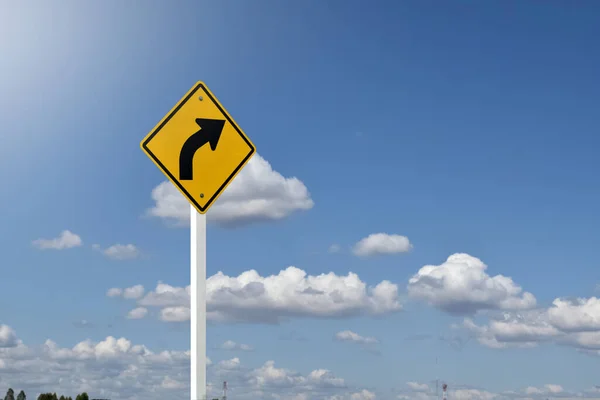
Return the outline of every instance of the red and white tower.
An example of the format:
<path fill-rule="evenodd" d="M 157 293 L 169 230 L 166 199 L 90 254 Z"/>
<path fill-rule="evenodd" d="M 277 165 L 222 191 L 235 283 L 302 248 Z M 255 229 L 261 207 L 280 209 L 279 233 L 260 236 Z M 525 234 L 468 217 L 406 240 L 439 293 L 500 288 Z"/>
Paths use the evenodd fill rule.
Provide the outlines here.
<path fill-rule="evenodd" d="M 225 380 L 223 383 L 223 400 L 227 400 L 227 383 Z"/>
<path fill-rule="evenodd" d="M 444 383 L 442 387 L 443 391 L 443 395 L 442 399 L 445 400 L 447 400 L 447 389 L 448 385 Z"/>

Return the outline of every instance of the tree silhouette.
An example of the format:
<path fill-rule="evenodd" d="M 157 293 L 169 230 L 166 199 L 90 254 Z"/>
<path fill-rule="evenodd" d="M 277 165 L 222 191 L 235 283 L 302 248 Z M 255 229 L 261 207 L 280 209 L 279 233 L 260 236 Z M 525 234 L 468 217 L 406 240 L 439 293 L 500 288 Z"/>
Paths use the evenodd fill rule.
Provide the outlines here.
<path fill-rule="evenodd" d="M 4 400 L 15 400 L 14 396 L 14 392 L 12 388 L 9 388 L 5 397 Z"/>
<path fill-rule="evenodd" d="M 59 399 L 56 393 L 43 393 L 38 396 L 37 400 L 59 400 Z M 65 397 L 64 395 L 60 395 L 60 400 L 73 400 L 69 397 Z"/>

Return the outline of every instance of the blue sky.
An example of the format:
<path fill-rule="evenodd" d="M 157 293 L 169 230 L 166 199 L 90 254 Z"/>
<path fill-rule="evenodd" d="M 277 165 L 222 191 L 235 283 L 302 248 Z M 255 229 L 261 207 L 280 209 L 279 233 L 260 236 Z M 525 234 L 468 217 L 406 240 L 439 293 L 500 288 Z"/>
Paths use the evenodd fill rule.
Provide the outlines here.
<path fill-rule="evenodd" d="M 397 296 L 387 291 L 378 315 L 370 305 L 374 294 L 321 316 L 331 305 L 336 282 L 321 282 L 323 307 L 313 307 L 299 298 L 256 300 L 255 314 L 282 317 L 277 325 L 250 319 L 234 323 L 223 304 L 212 305 L 223 320 L 208 321 L 209 382 L 228 380 L 233 394 L 256 398 L 359 399 L 432 398 L 431 383 L 437 377 L 449 383 L 455 399 L 548 397 L 548 391 L 568 399 L 578 393 L 595 399 L 600 344 L 600 303 L 596 299 L 600 187 L 596 185 L 600 56 L 598 45 L 600 8 L 596 2 L 411 2 L 313 1 L 293 2 L 257 0 L 222 2 L 68 2 L 52 7 L 45 3 L 0 5 L 0 120 L 1 124 L 0 175 L 6 187 L 0 198 L 1 262 L 0 362 L 16 368 L 0 375 L 0 386 L 74 393 L 84 389 L 114 398 L 149 398 L 161 392 L 143 392 L 152 385 L 170 387 L 184 398 L 188 393 L 185 361 L 166 372 L 158 368 L 136 378 L 145 388 L 108 388 L 101 357 L 82 360 L 73 346 L 87 339 L 95 343 L 122 337 L 153 352 L 189 350 L 189 323 L 161 321 L 165 303 L 149 306 L 145 300 L 161 281 L 175 290 L 189 285 L 189 230 L 177 223 L 188 210 L 180 198 L 162 199 L 180 211 L 165 214 L 151 192 L 166 179 L 139 149 L 139 142 L 198 79 L 205 81 L 255 144 L 259 154 L 232 186 L 247 198 L 222 197 L 215 206 L 208 230 L 208 277 L 221 271 L 232 279 L 253 268 L 263 279 L 293 266 L 311 276 L 332 273 L 337 280 L 351 272 L 369 288 L 387 280 L 397 286 Z M 258 186 L 270 189 L 265 204 L 251 219 L 227 214 L 255 198 Z M 53 362 L 79 371 L 87 380 L 39 381 Z M 261 369 L 268 360 L 296 377 L 259 387 Z M 53 239 L 66 229 L 76 235 L 63 250 L 41 249 L 39 239 Z M 320 379 L 309 388 L 300 378 L 322 368 L 344 381 L 340 387 Z M 40 369 L 26 372 L 15 354 L 23 345 L 32 350 Z M 144 298 L 107 297 L 108 289 L 144 286 Z M 379 341 L 375 345 L 332 339 L 344 330 Z M 360 240 L 378 232 L 396 236 L 365 241 L 369 253 L 359 257 L 352 251 Z M 469 254 L 427 276 L 422 266 L 440 266 L 454 253 Z M 254 347 L 254 351 L 218 349 L 227 339 Z M 47 338 L 71 353 L 62 358 L 48 349 Z M 109 370 L 118 375 L 136 362 L 122 359 Z M 139 306 L 148 310 L 143 319 L 128 319 L 126 313 Z M 218 362 L 238 357 L 241 365 L 228 369 Z M 450 338 L 467 341 L 459 350 L 447 344 Z M 535 303 L 525 301 L 524 291 L 535 297 Z M 484 272 L 472 257 L 489 266 Z M 165 375 L 178 384 L 165 385 Z"/>

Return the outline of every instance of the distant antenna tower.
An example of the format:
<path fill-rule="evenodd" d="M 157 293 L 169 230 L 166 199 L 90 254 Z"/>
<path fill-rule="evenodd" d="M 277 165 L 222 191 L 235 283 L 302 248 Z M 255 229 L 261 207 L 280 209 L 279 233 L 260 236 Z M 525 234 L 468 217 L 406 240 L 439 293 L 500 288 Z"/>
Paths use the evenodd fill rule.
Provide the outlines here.
<path fill-rule="evenodd" d="M 448 385 L 444 383 L 442 386 L 443 391 L 443 395 L 442 399 L 445 400 L 447 400 L 447 389 Z"/>
<path fill-rule="evenodd" d="M 438 358 L 436 355 L 436 399 L 439 400 L 439 375 L 438 362 Z"/>
<path fill-rule="evenodd" d="M 223 400 L 227 400 L 227 383 L 225 380 L 223 383 Z"/>

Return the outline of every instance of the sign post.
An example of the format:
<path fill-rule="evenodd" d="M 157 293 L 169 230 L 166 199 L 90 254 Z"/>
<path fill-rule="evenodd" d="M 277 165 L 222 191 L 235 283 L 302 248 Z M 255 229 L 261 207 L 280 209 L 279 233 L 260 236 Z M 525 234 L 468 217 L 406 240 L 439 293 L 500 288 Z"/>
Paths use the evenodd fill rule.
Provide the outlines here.
<path fill-rule="evenodd" d="M 226 188 L 247 163 L 256 151 L 255 147 L 202 81 L 198 82 L 155 127 L 141 142 L 141 147 L 144 152 L 160 169 L 190 203 L 190 264 L 191 280 L 190 284 L 191 360 L 191 400 L 206 400 L 206 222 L 206 213 Z"/>
<path fill-rule="evenodd" d="M 191 382 L 190 386 L 191 394 L 191 400 L 206 400 L 206 215 L 198 213 L 196 209 L 191 204 L 190 209 L 190 246 L 191 274 L 190 297 L 191 303 L 190 312 L 191 334 Z"/>

